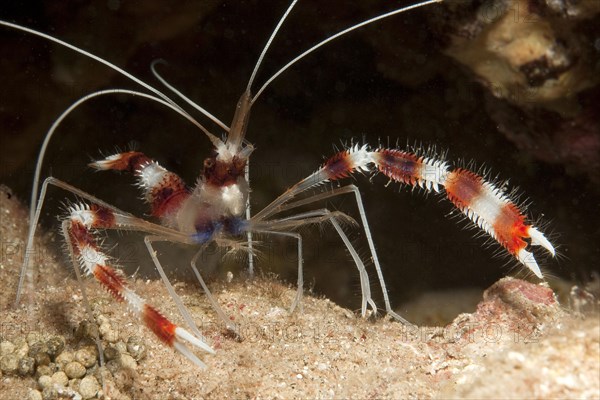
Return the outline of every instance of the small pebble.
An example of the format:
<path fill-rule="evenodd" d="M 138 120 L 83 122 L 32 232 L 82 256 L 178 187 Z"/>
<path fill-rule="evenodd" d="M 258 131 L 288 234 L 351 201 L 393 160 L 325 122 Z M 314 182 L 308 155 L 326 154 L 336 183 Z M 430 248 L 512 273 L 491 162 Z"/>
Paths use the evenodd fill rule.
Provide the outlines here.
<path fill-rule="evenodd" d="M 107 370 L 113 375 L 117 373 L 118 371 L 122 369 L 120 362 L 118 359 L 114 359 L 116 360 L 112 360 L 108 361 L 105 365 Z"/>
<path fill-rule="evenodd" d="M 137 363 L 133 357 L 131 355 L 127 354 L 121 354 L 120 360 L 120 364 L 122 368 L 129 369 L 133 369 L 133 370 L 137 369 Z"/>
<path fill-rule="evenodd" d="M 110 320 L 105 315 L 101 314 L 96 316 L 96 321 L 98 325 L 103 325 L 110 324 Z"/>
<path fill-rule="evenodd" d="M 29 346 L 24 338 L 19 338 L 14 341 L 15 347 L 15 351 L 14 351 L 18 358 L 22 358 L 28 355 L 29 347 Z"/>
<path fill-rule="evenodd" d="M 106 341 L 110 343 L 114 343 L 115 342 L 119 339 L 118 333 L 115 329 L 114 331 L 112 327 L 109 323 L 102 323 L 99 328 L 99 332 L 102 338 Z"/>
<path fill-rule="evenodd" d="M 36 342 L 30 345 L 28 355 L 34 358 L 37 366 L 43 365 L 47 365 L 51 362 L 48 352 L 48 348 L 46 343 L 42 342 Z"/>
<path fill-rule="evenodd" d="M 46 352 L 47 354 L 48 349 L 47 345 L 45 342 L 39 341 L 33 343 L 29 345 L 29 355 L 32 356 L 36 353 L 41 352 Z"/>
<path fill-rule="evenodd" d="M 53 369 L 47 365 L 45 365 L 37 367 L 36 372 L 37 376 L 41 377 L 42 376 L 46 375 L 48 376 L 52 375 L 55 371 L 51 370 Z"/>
<path fill-rule="evenodd" d="M 63 351 L 56 357 L 55 362 L 59 367 L 60 369 L 64 369 L 66 365 L 74 360 L 74 354 L 71 352 L 67 351 Z"/>
<path fill-rule="evenodd" d="M 79 391 L 79 386 L 81 382 L 81 379 L 71 379 L 69 382 L 68 387 L 73 390 L 77 392 Z"/>
<path fill-rule="evenodd" d="M 26 356 L 28 357 L 21 358 L 18 363 L 18 372 L 21 376 L 32 375 L 35 371 L 35 360 L 31 357 Z"/>
<path fill-rule="evenodd" d="M 51 377 L 47 375 L 43 375 L 38 378 L 38 383 L 40 387 L 40 388 L 44 389 L 51 386 L 53 382 Z"/>
<path fill-rule="evenodd" d="M 48 364 L 48 368 L 49 367 L 51 371 L 51 375 L 56 372 L 60 370 L 59 366 L 56 364 L 51 362 L 51 363 Z"/>
<path fill-rule="evenodd" d="M 27 400 L 42 400 L 42 394 L 40 391 L 36 390 L 30 389 L 28 395 Z"/>
<path fill-rule="evenodd" d="M 31 346 L 36 343 L 38 342 L 42 342 L 43 341 L 42 336 L 39 332 L 35 332 L 35 331 L 27 334 L 26 340 L 28 345 Z"/>
<path fill-rule="evenodd" d="M 9 374 L 17 372 L 19 359 L 17 358 L 16 354 L 13 353 L 0 357 L 0 369 L 4 373 Z"/>
<path fill-rule="evenodd" d="M 62 386 L 66 386 L 68 383 L 68 378 L 64 371 L 59 371 L 55 373 L 54 373 L 51 378 L 53 382 Z"/>
<path fill-rule="evenodd" d="M 75 352 L 75 360 L 82 364 L 84 367 L 88 368 L 93 367 L 96 363 L 96 351 L 95 347 L 88 346 Z"/>
<path fill-rule="evenodd" d="M 124 341 L 120 341 L 116 343 L 115 346 L 119 352 L 120 353 L 126 353 L 127 351 L 127 346 Z"/>
<path fill-rule="evenodd" d="M 106 366 L 106 365 L 102 367 L 93 368 L 95 369 L 88 371 L 88 375 L 93 376 L 100 382 L 104 380 L 112 380 L 112 376 L 110 372 Z"/>
<path fill-rule="evenodd" d="M 75 361 L 68 363 L 64 368 L 64 370 L 67 376 L 72 379 L 77 378 L 82 378 L 86 373 L 86 368 L 80 363 L 76 361 Z"/>
<path fill-rule="evenodd" d="M 0 356 L 2 356 L 10 354 L 14 352 L 16 347 L 15 346 L 12 342 L 8 341 L 4 341 L 0 342 Z"/>
<path fill-rule="evenodd" d="M 99 325 L 99 332 L 102 338 L 106 341 L 113 343 L 119 339 L 117 331 L 113 330 L 112 326 L 109 319 L 105 316 L 101 314 L 97 316 L 96 320 Z"/>
<path fill-rule="evenodd" d="M 120 355 L 120 353 L 118 349 L 114 346 L 107 346 L 104 350 L 104 355 L 107 361 L 118 359 Z"/>
<path fill-rule="evenodd" d="M 127 351 L 133 356 L 136 361 L 139 361 L 145 358 L 146 354 L 146 347 L 139 336 L 132 336 L 128 338 L 127 347 Z"/>
<path fill-rule="evenodd" d="M 39 354 L 38 352 L 34 358 L 36 365 L 41 366 L 50 364 L 51 361 L 49 356 L 47 353 L 41 352 Z"/>
<path fill-rule="evenodd" d="M 58 390 L 53 387 L 47 387 L 43 389 L 42 394 L 42 399 L 45 400 L 53 400 L 58 399 Z"/>
<path fill-rule="evenodd" d="M 64 350 L 65 344 L 65 340 L 62 336 L 56 335 L 57 336 L 53 336 L 46 342 L 48 350 L 48 354 L 51 358 L 55 358 L 57 356 Z"/>
<path fill-rule="evenodd" d="M 88 399 L 94 397 L 100 389 L 100 386 L 96 378 L 92 376 L 87 376 L 81 380 L 79 387 L 79 393 L 82 395 L 83 399 Z"/>
<path fill-rule="evenodd" d="M 75 338 L 79 340 L 86 339 L 95 340 L 99 335 L 98 330 L 98 326 L 94 323 L 90 322 L 86 320 L 81 322 L 75 332 Z"/>

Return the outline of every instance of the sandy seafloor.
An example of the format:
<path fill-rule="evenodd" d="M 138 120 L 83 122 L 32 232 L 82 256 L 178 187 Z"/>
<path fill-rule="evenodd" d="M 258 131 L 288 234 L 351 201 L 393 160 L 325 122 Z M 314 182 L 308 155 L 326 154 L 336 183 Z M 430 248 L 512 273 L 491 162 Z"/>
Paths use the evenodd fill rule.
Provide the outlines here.
<path fill-rule="evenodd" d="M 445 328 L 422 327 L 413 331 L 386 319 L 362 320 L 354 312 L 339 307 L 327 299 L 304 296 L 304 312 L 287 313 L 295 291 L 271 278 L 258 278 L 254 280 L 213 283 L 212 289 L 225 310 L 239 326 L 244 340 L 238 341 L 224 331 L 199 290 L 191 283 L 176 283 L 177 291 L 216 351 L 216 355 L 198 354 L 209 367 L 205 370 L 197 368 L 176 352 L 160 343 L 94 282 L 89 279 L 85 284 L 95 312 L 108 319 L 112 337 L 104 337 L 104 345 L 110 347 L 107 341 L 127 341 L 132 335 L 139 337 L 147 349 L 147 355 L 134 364 L 112 366 L 112 375 L 105 371 L 105 391 L 97 395 L 115 399 L 284 398 L 555 398 L 600 398 L 599 320 L 597 314 L 575 317 L 558 305 L 547 287 L 512 279 L 503 280 L 487 291 L 475 313 L 461 315 Z M 43 243 L 57 239 L 50 235 L 36 242 L 36 250 L 45 255 L 39 265 L 43 272 L 35 285 L 35 293 L 17 309 L 11 308 L 20 265 L 17 249 L 23 246 L 27 225 L 27 212 L 3 186 L 0 198 L 1 228 L 3 255 L 0 267 L 0 340 L 17 343 L 32 332 L 41 332 L 43 337 L 62 335 L 66 341 L 65 351 L 73 351 L 91 344 L 75 339 L 74 332 L 85 316 L 80 288 L 60 256 L 53 256 Z M 3 372 L 0 376 L 0 399 L 36 398 L 41 390 L 36 377 Z M 181 318 L 160 281 L 137 279 L 130 285 L 177 322 Z M 100 376 L 95 367 L 88 370 L 88 374 Z"/>

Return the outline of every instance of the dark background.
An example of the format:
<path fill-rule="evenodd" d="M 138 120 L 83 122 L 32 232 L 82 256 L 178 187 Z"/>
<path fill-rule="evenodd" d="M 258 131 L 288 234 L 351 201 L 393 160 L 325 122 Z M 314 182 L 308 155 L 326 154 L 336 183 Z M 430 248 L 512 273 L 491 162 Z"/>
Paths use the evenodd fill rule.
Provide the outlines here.
<path fill-rule="evenodd" d="M 600 259 L 598 218 L 599 190 L 585 175 L 567 172 L 563 166 L 546 164 L 520 151 L 500 133 L 482 105 L 484 90 L 464 68 L 442 54 L 423 11 L 413 11 L 379 23 L 334 42 L 287 71 L 264 94 L 252 112 L 247 139 L 257 147 L 252 160 L 252 210 L 256 212 L 294 183 L 314 171 L 335 148 L 351 142 L 421 144 L 448 151 L 448 162 L 457 167 L 471 161 L 519 188 L 530 203 L 529 215 L 540 221 L 563 257 L 555 261 L 535 252 L 547 275 L 586 282 Z M 110 61 L 163 91 L 150 72 L 150 62 L 161 57 L 170 63 L 159 70 L 176 87 L 229 125 L 237 100 L 245 87 L 257 57 L 287 3 L 271 1 L 131 2 L 106 1 L 3 3 L 0 17 L 52 34 Z M 485 288 L 506 274 L 525 276 L 512 258 L 493 256 L 499 246 L 487 246 L 458 218 L 446 218 L 453 209 L 447 201 L 393 184 L 385 188 L 386 179 L 357 177 L 389 288 L 396 305 L 424 291 L 475 286 Z M 167 109 L 147 101 L 125 96 L 109 96 L 84 105 L 64 122 L 48 150 L 43 176 L 54 175 L 123 209 L 141 215 L 146 211 L 130 178 L 109 173 L 95 173 L 85 166 L 92 159 L 137 142 L 138 148 L 193 184 L 211 147 L 209 141 L 191 125 Z M 95 90 L 117 87 L 142 89 L 104 66 L 46 41 L 0 27 L 0 182 L 12 188 L 18 197 L 28 202 L 35 157 L 46 131 L 59 113 L 80 97 Z M 356 22 L 408 3 L 323 1 L 306 1 L 298 3 L 270 50 L 257 81 L 261 83 L 287 61 L 321 39 Z M 306 281 L 318 292 L 354 309 L 359 305 L 359 286 L 355 268 L 331 227 L 304 229 Z M 261 270 L 274 271 L 290 282 L 295 282 L 295 250 L 292 243 L 264 243 Z M 109 239 L 121 243 L 114 251 L 130 273 L 150 262 L 140 237 L 124 234 Z M 46 229 L 56 229 L 64 194 L 53 189 L 43 215 Z M 329 207 L 357 216 L 350 196 L 327 203 Z M 186 260 L 169 261 L 169 249 L 161 247 L 166 266 L 185 272 Z M 358 228 L 352 236 L 363 256 L 369 251 Z M 222 272 L 244 262 L 234 258 Z M 217 135 L 222 133 L 208 121 L 205 125 Z M 203 123 L 207 120 L 193 113 Z"/>

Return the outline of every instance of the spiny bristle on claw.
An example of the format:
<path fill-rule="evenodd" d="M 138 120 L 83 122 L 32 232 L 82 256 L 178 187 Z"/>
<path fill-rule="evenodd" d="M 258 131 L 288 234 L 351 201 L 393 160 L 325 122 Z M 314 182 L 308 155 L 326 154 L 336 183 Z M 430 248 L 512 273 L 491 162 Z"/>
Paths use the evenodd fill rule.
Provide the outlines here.
<path fill-rule="evenodd" d="M 444 182 L 448 173 L 448 167 L 445 161 L 439 160 L 432 156 L 423 156 L 407 151 L 383 148 L 371 149 L 366 145 L 361 146 L 355 145 L 343 151 L 339 152 L 328 159 L 320 170 L 313 174 L 315 181 L 334 181 L 348 177 L 355 172 L 373 172 L 374 168 L 394 181 L 420 187 L 428 191 L 433 190 L 439 193 L 440 187 Z"/>
<path fill-rule="evenodd" d="M 502 190 L 475 173 L 460 168 L 449 173 L 444 184 L 448 199 L 470 219 L 485 231 L 539 278 L 543 277 L 539 267 L 532 253 L 526 251 L 527 243 L 525 239 L 530 239 L 532 245 L 539 245 L 545 248 L 554 256 L 555 252 L 554 248 L 546 238 L 535 228 L 527 224 L 524 213 L 516 204 L 512 202 Z"/>
<path fill-rule="evenodd" d="M 378 171 L 387 176 L 394 181 L 414 186 L 418 186 L 429 191 L 432 190 L 439 192 L 439 186 L 443 184 L 448 173 L 448 168 L 446 163 L 433 157 L 424 157 L 411 152 L 393 149 L 379 148 L 373 154 L 373 158 Z"/>
<path fill-rule="evenodd" d="M 89 164 L 90 167 L 100 170 L 108 170 L 127 171 L 133 174 L 141 165 L 146 164 L 152 160 L 141 152 L 131 151 L 129 152 L 120 153 L 109 156 L 102 160 L 95 161 Z"/>
<path fill-rule="evenodd" d="M 89 205 L 82 203 L 72 205 L 68 209 L 71 220 L 78 221 L 86 226 L 93 226 L 99 228 L 110 228 L 115 226 L 120 222 L 118 216 L 114 214 L 112 210 L 95 204 Z"/>
<path fill-rule="evenodd" d="M 344 151 L 338 153 L 328 159 L 325 163 L 322 168 L 328 179 L 332 181 L 344 178 L 356 171 L 366 171 L 370 168 L 367 166 L 373 162 L 372 154 L 366 145 L 361 146 L 355 145 Z"/>
<path fill-rule="evenodd" d="M 206 368 L 205 364 L 201 361 L 186 347 L 185 342 L 209 353 L 213 354 L 214 350 L 202 340 L 180 327 L 172 323 L 156 309 L 150 305 L 140 296 L 127 286 L 127 280 L 120 270 L 109 265 L 110 258 L 102 252 L 94 236 L 92 229 L 111 227 L 121 217 L 106 208 L 95 205 L 77 204 L 70 208 L 71 215 L 67 221 L 66 238 L 69 242 L 82 271 L 87 275 L 92 275 L 111 295 L 116 301 L 126 303 L 130 311 L 138 318 L 163 342 L 178 350 L 181 354 L 200 367 Z"/>
<path fill-rule="evenodd" d="M 428 191 L 440 192 L 440 187 L 444 187 L 448 199 L 475 224 L 489 235 L 537 276 L 542 278 L 542 274 L 533 254 L 525 250 L 528 244 L 526 239 L 529 239 L 531 245 L 542 246 L 554 256 L 555 252 L 554 248 L 541 232 L 527 223 L 525 214 L 503 190 L 476 173 L 461 167 L 451 171 L 447 163 L 433 154 L 423 156 L 409 151 L 384 148 L 370 149 L 365 145 L 361 146 L 355 145 L 330 157 L 322 167 L 301 184 L 302 189 L 320 184 L 327 181 L 334 181 L 348 177 L 358 171 L 373 171 L 374 168 L 394 181 L 415 187 L 418 186 Z"/>
<path fill-rule="evenodd" d="M 156 335 L 158 339 L 179 351 L 183 355 L 195 364 L 202 368 L 206 368 L 206 366 L 194 353 L 189 350 L 185 344 L 187 342 L 192 345 L 211 354 L 215 353 L 213 349 L 206 343 L 179 326 L 175 325 L 142 298 L 126 286 L 125 279 L 119 271 L 114 269 L 107 265 L 96 264 L 94 271 L 94 275 L 97 279 L 118 302 L 126 302 L 130 311 L 144 322 L 145 325 Z"/>
<path fill-rule="evenodd" d="M 215 354 L 214 350 L 202 340 L 193 335 L 184 329 L 172 323 L 158 311 L 152 307 L 146 304 L 143 310 L 142 319 L 147 327 L 154 332 L 157 337 L 166 344 L 173 347 L 192 362 L 202 368 L 206 368 L 206 365 L 192 352 L 188 348 L 185 344 L 186 342 L 194 346 L 211 354 Z"/>
<path fill-rule="evenodd" d="M 175 212 L 190 195 L 188 188 L 184 181 L 176 174 L 167 170 L 151 158 L 140 152 L 131 151 L 113 155 L 89 164 L 92 167 L 99 170 L 108 170 L 125 171 L 130 173 L 137 177 L 138 181 L 137 183 L 144 193 L 144 198 L 151 206 L 151 214 L 162 219 L 168 225 L 172 225 Z"/>

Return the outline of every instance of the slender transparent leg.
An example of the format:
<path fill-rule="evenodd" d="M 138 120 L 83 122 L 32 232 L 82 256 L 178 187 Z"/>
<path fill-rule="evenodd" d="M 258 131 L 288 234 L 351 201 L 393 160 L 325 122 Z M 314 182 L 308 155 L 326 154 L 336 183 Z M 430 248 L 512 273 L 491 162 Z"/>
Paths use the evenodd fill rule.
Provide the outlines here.
<path fill-rule="evenodd" d="M 254 273 L 254 260 L 253 249 L 252 232 L 248 230 L 246 234 L 247 236 L 249 253 L 248 251 L 248 272 L 250 277 L 253 277 Z M 249 220 L 251 219 L 250 193 L 248 193 L 246 208 L 246 219 Z M 245 172 L 245 178 L 247 183 L 250 184 L 250 175 L 249 158 L 246 163 Z"/>
<path fill-rule="evenodd" d="M 214 297 L 211 293 L 200 274 L 196 265 L 197 261 L 199 257 L 205 249 L 207 245 L 203 245 L 196 253 L 192 259 L 190 265 L 195 275 L 206 295 L 213 308 L 220 318 L 224 323 L 226 325 L 227 329 L 235 333 L 239 336 L 239 330 L 236 324 L 228 318 Z"/>
<path fill-rule="evenodd" d="M 362 199 L 361 195 L 357 187 L 353 185 L 349 185 L 349 189 L 354 193 L 361 220 L 367 240 L 373 261 L 378 277 L 384 299 L 384 302 L 387 314 L 394 318 L 400 322 L 409 326 L 414 325 L 392 310 L 387 289 L 378 257 L 372 237 Z"/>
<path fill-rule="evenodd" d="M 254 232 L 257 232 L 272 235 L 277 235 L 291 237 L 296 239 L 298 244 L 297 247 L 298 266 L 297 287 L 297 291 L 296 296 L 290 308 L 290 313 L 293 313 L 297 306 L 302 313 L 303 309 L 302 301 L 303 295 L 303 287 L 304 283 L 303 272 L 303 257 L 302 238 L 300 234 L 292 232 L 281 231 L 263 230 L 258 230 Z"/>
<path fill-rule="evenodd" d="M 152 245 L 153 242 L 158 242 L 162 241 L 173 242 L 168 238 L 157 236 L 145 236 L 144 241 L 151 257 L 158 272 L 170 295 L 173 299 L 180 313 L 193 333 L 204 340 L 204 337 L 198 328 L 192 317 L 173 287 L 163 269 Z M 211 297 L 210 292 L 206 292 L 207 296 Z"/>
<path fill-rule="evenodd" d="M 298 201 L 290 203 L 280 207 L 279 212 L 288 210 L 332 197 L 348 193 L 354 193 L 360 217 L 365 233 L 371 254 L 372 259 L 375 266 L 383 296 L 387 314 L 400 322 L 412 327 L 412 324 L 395 312 L 391 306 L 387 289 L 378 257 L 372 237 L 359 189 L 354 185 L 349 185 L 339 188 L 337 188 L 327 192 L 314 195 Z"/>
<path fill-rule="evenodd" d="M 264 225 L 272 229 L 281 229 L 284 227 L 288 228 L 292 227 L 292 222 L 296 227 L 308 224 L 330 221 L 333 226 L 345 245 L 351 256 L 358 270 L 361 284 L 362 301 L 361 308 L 361 315 L 365 318 L 367 311 L 367 305 L 370 305 L 374 313 L 377 313 L 377 307 L 375 303 L 372 299 L 370 285 L 368 275 L 365 267 L 358 253 L 339 224 L 338 219 L 346 215 L 338 212 L 332 212 L 327 209 L 320 209 L 298 214 L 278 220 L 271 220 L 257 223 L 258 226 Z"/>
<path fill-rule="evenodd" d="M 354 193 L 361 220 L 365 233 L 371 254 L 372 259 L 375 266 L 385 303 L 386 313 L 400 322 L 409 326 L 413 325 L 394 311 L 391 306 L 387 289 L 375 247 L 370 230 L 359 189 L 354 185 L 348 185 L 325 193 L 321 193 L 283 206 L 280 211 L 284 211 L 335 196 L 347 193 Z"/>

